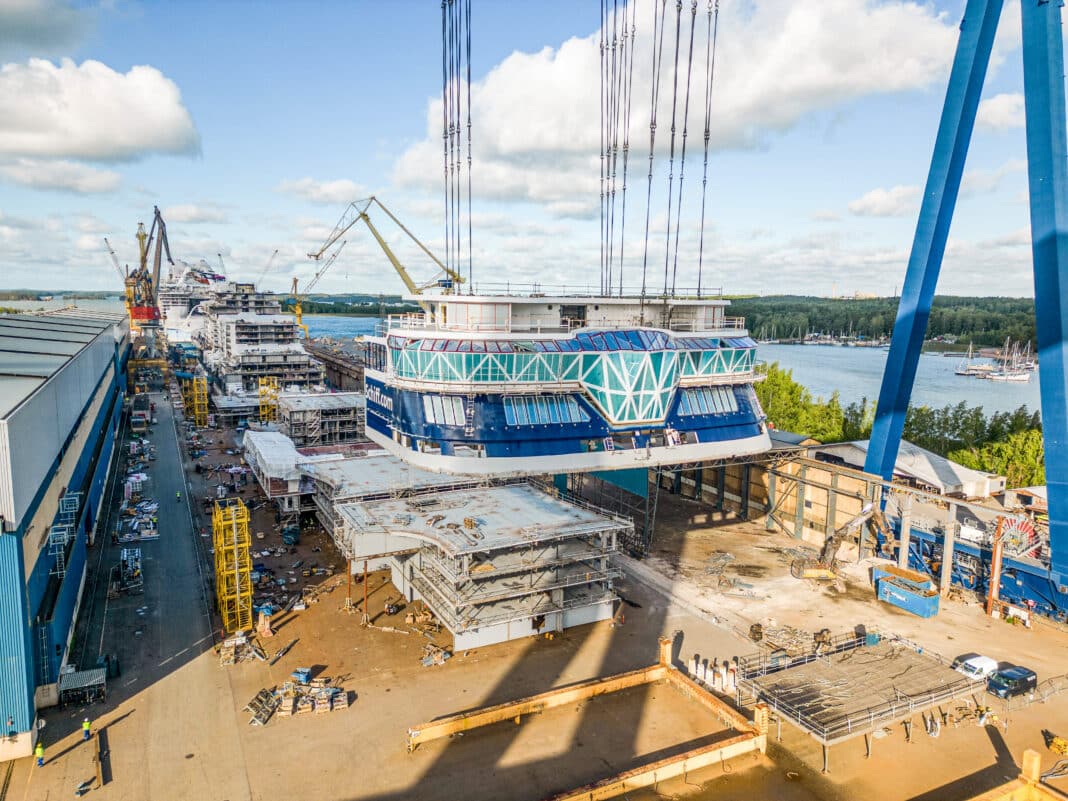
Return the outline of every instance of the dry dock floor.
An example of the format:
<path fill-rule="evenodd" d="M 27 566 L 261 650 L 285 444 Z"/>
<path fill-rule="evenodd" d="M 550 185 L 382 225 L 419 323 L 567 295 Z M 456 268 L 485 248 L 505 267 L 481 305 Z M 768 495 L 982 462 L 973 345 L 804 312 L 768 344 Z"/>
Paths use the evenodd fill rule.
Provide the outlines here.
<path fill-rule="evenodd" d="M 220 801 L 326 799 L 537 799 L 678 751 L 694 740 L 717 730 L 718 724 L 666 686 L 654 685 L 422 746 L 411 755 L 405 749 L 406 728 L 438 716 L 530 695 L 558 686 L 641 667 L 655 662 L 657 637 L 682 630 L 681 656 L 732 657 L 755 650 L 743 635 L 751 622 L 841 631 L 863 624 L 897 632 L 949 658 L 971 650 L 1033 667 L 1043 679 L 1068 670 L 1068 635 L 1045 625 L 1026 630 L 983 618 L 977 606 L 945 601 L 939 617 L 925 621 L 876 603 L 860 568 L 841 594 L 794 580 L 781 553 L 795 543 L 754 524 L 711 520 L 707 508 L 667 496 L 662 501 L 655 553 L 619 584 L 624 623 L 581 626 L 553 639 L 528 639 L 457 654 L 442 666 L 420 665 L 425 637 L 360 627 L 360 616 L 343 611 L 347 586 L 341 581 L 306 610 L 277 617 L 276 636 L 263 642 L 269 654 L 296 638 L 294 648 L 275 665 L 253 661 L 222 668 L 212 646 L 201 572 L 207 546 L 187 517 L 168 510 L 162 540 L 145 544 L 147 594 L 103 604 L 88 600 L 97 585 L 89 577 L 79 644 L 83 666 L 94 662 L 98 651 L 121 654 L 124 674 L 109 685 L 109 701 L 91 708 L 50 710 L 45 715 L 46 767 L 37 769 L 29 758 L 16 762 L 0 801 L 70 798 L 77 784 L 93 776 L 92 755 L 100 735 L 83 745 L 78 725 L 85 713 L 103 730 L 110 753 L 108 782 L 86 797 L 106 799 L 207 799 Z M 900 725 L 876 741 L 870 760 L 860 740 L 833 746 L 830 774 L 822 774 L 819 744 L 784 723 L 780 742 L 773 722 L 767 756 L 745 757 L 630 795 L 626 798 L 925 800 L 966 798 L 1015 775 L 1023 748 L 1038 749 L 1047 768 L 1055 759 L 1043 749 L 1042 728 L 1068 735 L 1068 696 L 1011 713 L 1008 726 L 979 727 L 973 721 L 929 739 L 918 726 L 909 744 Z M 244 706 L 260 688 L 278 685 L 298 666 L 313 667 L 356 695 L 348 710 L 271 719 L 265 727 L 251 726 Z M 165 504 L 181 480 L 169 410 L 164 407 L 153 435 L 161 452 L 153 477 Z M 403 613 L 389 618 L 382 609 L 395 593 L 382 573 L 370 575 L 368 609 L 376 625 L 403 628 Z M 725 571 L 752 586 L 725 592 L 706 567 L 715 551 L 734 555 Z M 295 558 L 333 562 L 324 538 L 307 537 Z M 269 531 L 267 545 L 279 538 L 260 509 L 251 529 Z M 201 461 L 233 462 L 224 442 Z M 105 544 L 89 561 L 107 565 L 113 556 Z M 363 586 L 353 583 L 352 599 L 362 603 Z"/>

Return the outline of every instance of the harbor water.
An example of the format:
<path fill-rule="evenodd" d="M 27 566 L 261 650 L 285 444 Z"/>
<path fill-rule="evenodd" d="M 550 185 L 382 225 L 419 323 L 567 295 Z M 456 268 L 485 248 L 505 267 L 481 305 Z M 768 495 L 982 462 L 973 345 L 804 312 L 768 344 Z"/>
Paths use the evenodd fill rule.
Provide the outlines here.
<path fill-rule="evenodd" d="M 877 398 L 888 352 L 879 348 L 863 348 L 814 345 L 759 345 L 757 353 L 760 360 L 792 370 L 794 379 L 808 388 L 814 396 L 828 398 L 837 390 L 843 406 L 867 398 L 872 402 Z M 1037 410 L 1040 404 L 1038 375 L 1034 375 L 1030 383 L 1004 383 L 954 375 L 960 359 L 926 352 L 920 359 L 912 404 L 941 407 L 963 401 L 972 406 L 982 406 L 986 413 L 1014 410 L 1023 404 Z M 312 337 L 323 336 L 344 339 L 373 333 L 380 318 L 333 315 L 304 315 Z"/>

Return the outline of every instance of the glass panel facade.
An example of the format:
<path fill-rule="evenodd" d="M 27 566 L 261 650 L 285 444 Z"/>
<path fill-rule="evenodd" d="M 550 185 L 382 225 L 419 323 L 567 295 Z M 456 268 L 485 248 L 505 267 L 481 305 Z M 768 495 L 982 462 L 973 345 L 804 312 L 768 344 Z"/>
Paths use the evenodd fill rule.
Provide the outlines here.
<path fill-rule="evenodd" d="M 724 414 L 737 412 L 739 407 L 733 389 L 729 387 L 701 387 L 682 389 L 678 410 L 680 415 L 687 416 L 693 415 Z"/>
<path fill-rule="evenodd" d="M 422 399 L 425 421 L 430 424 L 457 426 L 463 425 L 465 421 L 465 415 L 463 399 L 456 396 L 423 395 Z"/>
<path fill-rule="evenodd" d="M 510 425 L 544 425 L 558 423 L 578 423 L 589 422 L 590 417 L 579 405 L 576 398 L 570 397 L 547 396 L 504 396 L 503 401 L 506 423 Z"/>

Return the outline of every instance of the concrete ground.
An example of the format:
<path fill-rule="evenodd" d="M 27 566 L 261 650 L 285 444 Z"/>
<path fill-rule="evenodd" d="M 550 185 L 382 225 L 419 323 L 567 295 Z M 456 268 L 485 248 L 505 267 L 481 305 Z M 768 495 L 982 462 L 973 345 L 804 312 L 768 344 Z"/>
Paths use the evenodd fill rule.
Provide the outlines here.
<path fill-rule="evenodd" d="M 161 540 L 144 544 L 146 594 L 109 602 L 90 576 L 80 642 L 82 664 L 93 663 L 97 652 L 120 654 L 124 675 L 110 684 L 108 703 L 88 709 L 51 710 L 44 733 L 48 764 L 37 770 L 28 759 L 16 763 L 4 800 L 68 798 L 77 784 L 93 775 L 91 756 L 98 739 L 82 745 L 77 725 L 87 712 L 104 731 L 109 753 L 105 785 L 89 795 L 117 799 L 496 799 L 537 799 L 678 751 L 718 726 L 668 687 L 655 685 L 433 743 L 406 753 L 405 729 L 432 718 L 650 664 L 660 635 L 682 630 L 681 656 L 734 657 L 755 648 L 744 636 L 751 621 L 839 631 L 876 623 L 949 657 L 972 650 L 1033 666 L 1042 679 L 1064 670 L 1066 635 L 1052 628 L 1019 629 L 983 618 L 978 607 L 947 603 L 939 617 L 925 622 L 876 603 L 859 570 L 841 595 L 791 579 L 781 552 L 795 543 L 750 524 L 712 525 L 706 508 L 673 498 L 662 499 L 655 552 L 620 583 L 622 626 L 603 623 L 575 628 L 553 639 L 528 639 L 457 654 L 442 666 L 422 667 L 423 636 L 360 627 L 360 615 L 344 612 L 347 585 L 336 578 L 308 580 L 336 585 L 315 604 L 276 619 L 277 636 L 261 642 L 269 654 L 296 638 L 296 645 L 274 666 L 256 660 L 222 668 L 214 651 L 204 577 L 208 542 L 197 535 L 187 507 L 172 500 L 183 479 L 169 407 L 157 401 L 161 418 L 152 435 L 160 452 L 152 476 L 164 509 Z M 876 741 L 869 760 L 860 740 L 833 747 L 830 774 L 821 774 L 819 745 L 786 724 L 778 742 L 774 722 L 768 756 L 746 757 L 626 796 L 632 800 L 682 796 L 705 799 L 961 799 L 1012 776 L 1024 747 L 1043 749 L 1042 727 L 1068 734 L 1068 697 L 1010 714 L 1008 729 L 967 724 L 930 739 L 919 729 L 910 745 L 898 726 Z M 243 707 L 259 689 L 280 685 L 297 666 L 312 667 L 356 695 L 348 710 L 270 720 L 265 727 L 251 726 Z M 369 613 L 377 625 L 404 628 L 403 613 L 386 617 L 382 607 L 394 592 L 382 573 L 369 577 Z M 721 590 L 719 580 L 704 571 L 714 551 L 732 552 L 731 574 L 754 586 Z M 305 537 L 298 553 L 271 563 L 278 571 L 291 559 L 336 560 L 324 538 Z M 281 543 L 268 512 L 256 511 L 252 529 L 265 531 L 265 545 Z M 91 553 L 101 572 L 118 557 L 106 543 Z M 205 461 L 233 461 L 222 444 Z M 363 587 L 356 583 L 351 598 L 362 604 Z"/>

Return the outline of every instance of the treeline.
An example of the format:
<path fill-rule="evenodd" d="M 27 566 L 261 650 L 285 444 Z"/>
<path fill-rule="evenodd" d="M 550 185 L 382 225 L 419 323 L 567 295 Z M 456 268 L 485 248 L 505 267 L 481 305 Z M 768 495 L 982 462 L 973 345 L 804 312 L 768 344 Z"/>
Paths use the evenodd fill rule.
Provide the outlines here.
<path fill-rule="evenodd" d="M 728 312 L 746 318 L 748 330 L 756 337 L 781 339 L 796 338 L 810 332 L 840 335 L 847 334 L 872 339 L 890 336 L 896 317 L 899 298 L 841 299 L 794 296 L 768 296 L 733 299 Z M 1025 298 L 937 296 L 934 301 L 927 331 L 928 338 L 951 335 L 965 344 L 970 342 L 978 346 L 1000 345 L 1007 339 L 1035 344 L 1034 300 Z"/>
<path fill-rule="evenodd" d="M 420 311 L 418 305 L 409 303 L 356 303 L 334 302 L 320 302 L 305 300 L 302 304 L 302 313 L 313 314 L 378 317 L 393 314 L 406 314 Z M 282 301 L 282 306 L 285 311 L 292 311 L 293 300 L 289 298 Z"/>
<path fill-rule="evenodd" d="M 1011 412 L 996 412 L 987 416 L 980 407 L 961 402 L 938 409 L 922 406 L 909 407 L 903 433 L 905 440 L 972 469 L 1006 476 L 1010 487 L 1031 486 L 1045 484 L 1044 457 L 1040 414 L 1023 406 Z M 842 407 L 837 392 L 828 399 L 813 397 L 809 391 L 793 379 L 791 372 L 774 363 L 760 367 L 766 379 L 756 384 L 756 391 L 768 419 L 779 429 L 807 436 L 825 443 L 869 439 L 875 414 L 875 403 L 865 400 Z"/>

